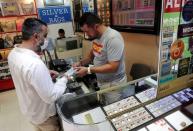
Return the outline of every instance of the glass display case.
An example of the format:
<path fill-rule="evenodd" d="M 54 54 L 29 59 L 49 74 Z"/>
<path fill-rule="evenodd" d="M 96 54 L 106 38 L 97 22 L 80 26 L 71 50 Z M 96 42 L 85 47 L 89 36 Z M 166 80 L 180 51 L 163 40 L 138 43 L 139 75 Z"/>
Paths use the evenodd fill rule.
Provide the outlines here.
<path fill-rule="evenodd" d="M 64 96 L 59 99 L 56 103 L 57 110 L 63 130 L 74 131 L 92 131 L 90 130 L 99 131 L 116 131 L 117 129 L 113 122 L 112 118 L 118 117 L 119 116 L 124 113 L 138 108 L 143 105 L 143 102 L 139 102 L 141 101 L 134 95 L 129 94 L 126 93 L 122 94 L 123 89 L 124 91 L 132 86 L 136 86 L 136 85 L 140 86 L 145 85 L 149 85 L 149 89 L 154 88 L 156 89 L 156 86 L 154 84 L 150 84 L 149 80 L 151 76 L 149 76 L 135 81 L 129 82 L 126 84 L 115 87 L 109 88 L 95 92 L 83 94 L 75 97 L 74 98 L 73 94 L 64 94 Z M 114 91 L 116 91 L 120 92 L 121 96 L 119 100 L 118 101 L 116 100 L 111 103 L 107 102 L 104 96 L 105 93 L 110 93 Z M 149 97 L 149 101 L 151 99 L 155 99 L 155 97 Z M 140 82 L 140 85 L 135 83 Z M 143 95 L 147 97 L 149 95 Z M 143 110 L 143 108 L 141 112 L 145 111 Z"/>
<path fill-rule="evenodd" d="M 106 130 L 111 131 L 115 131 L 106 117 L 104 112 L 103 111 L 101 106 L 100 105 L 98 100 L 97 99 L 97 93 L 95 92 L 96 93 L 86 94 L 83 96 L 76 97 L 66 101 L 65 96 L 58 100 L 57 104 L 56 104 L 58 115 L 59 113 L 60 119 L 60 120 L 63 130 L 74 131 L 102 131 Z"/>
<path fill-rule="evenodd" d="M 95 92 L 79 95 L 74 97 L 74 94 L 65 94 L 56 102 L 56 106 L 57 110 L 63 130 L 74 131 L 122 131 L 137 130 L 144 131 L 167 130 L 171 131 L 180 130 L 186 130 L 192 129 L 193 123 L 192 114 L 191 110 L 193 106 L 193 89 L 191 88 L 184 89 L 174 94 L 171 94 L 165 97 L 161 98 L 156 97 L 157 91 L 157 86 L 154 79 L 155 75 L 139 79 L 135 81 L 129 82 L 125 84 Z M 130 88 L 132 86 L 139 86 L 143 88 L 145 85 L 150 87 L 143 91 L 133 95 L 128 95 L 122 94 L 119 100 L 114 101 L 111 103 L 107 102 L 104 98 L 105 93 L 111 93 L 115 91 L 121 92 L 126 89 Z M 183 97 L 183 100 L 179 98 Z"/>
<path fill-rule="evenodd" d="M 185 7 L 193 5 L 186 1 L 176 1 L 175 6 L 169 6 L 173 3 L 170 1 L 142 0 L 110 0 L 112 21 L 111 26 L 120 31 L 147 33 L 152 33 L 154 34 L 159 33 L 160 19 L 162 19 L 159 46 L 160 55 L 158 76 L 157 81 L 152 77 L 145 77 L 125 84 L 91 93 L 84 94 L 67 100 L 61 99 L 56 103 L 58 113 L 64 130 L 72 131 L 81 130 L 88 131 L 86 130 L 108 131 L 115 130 L 119 131 L 138 130 L 143 131 L 168 130 L 172 131 L 181 130 L 185 130 L 193 127 L 193 111 L 192 113 L 193 105 L 193 88 L 187 88 L 192 86 L 193 79 L 192 74 L 192 56 L 191 47 L 192 39 L 188 37 L 184 37 L 185 33 L 181 36 L 180 40 L 177 40 L 178 29 L 184 29 L 182 25 L 192 23 L 192 19 L 188 20 L 181 14 L 182 9 L 186 11 L 186 8 L 180 8 L 180 3 L 184 2 Z M 109 102 L 104 97 L 106 93 L 111 93 L 114 91 L 120 92 L 120 98 Z M 129 92 L 122 93 L 122 90 L 134 87 L 145 88 L 147 89 L 136 94 L 129 94 Z M 161 9 L 161 5 L 164 5 L 162 9 L 163 15 L 160 15 Z M 180 25 L 180 19 L 183 19 L 182 23 Z M 180 53 L 178 49 L 183 49 Z M 146 13 L 150 15 L 143 15 Z M 191 27 L 193 25 L 187 25 Z"/>

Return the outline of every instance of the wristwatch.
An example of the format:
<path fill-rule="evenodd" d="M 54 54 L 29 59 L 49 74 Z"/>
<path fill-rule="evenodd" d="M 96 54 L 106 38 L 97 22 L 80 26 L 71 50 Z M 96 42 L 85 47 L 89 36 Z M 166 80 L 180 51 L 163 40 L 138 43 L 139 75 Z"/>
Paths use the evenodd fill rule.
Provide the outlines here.
<path fill-rule="evenodd" d="M 90 65 L 87 69 L 87 74 L 92 74 L 90 69 Z"/>

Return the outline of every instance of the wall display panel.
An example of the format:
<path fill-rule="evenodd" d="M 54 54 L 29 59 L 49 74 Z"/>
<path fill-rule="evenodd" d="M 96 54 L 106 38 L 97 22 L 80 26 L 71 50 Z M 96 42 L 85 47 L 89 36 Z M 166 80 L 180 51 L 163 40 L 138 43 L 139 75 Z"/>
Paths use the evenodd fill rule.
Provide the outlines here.
<path fill-rule="evenodd" d="M 13 16 L 28 15 L 37 14 L 35 4 L 36 3 L 32 0 L 27 1 L 25 0 L 8 0 L 6 1 L 0 1 L 1 9 L 0 8 L 1 12 L 0 10 L 0 16 Z"/>
<path fill-rule="evenodd" d="M 8 20 L 4 21 L 1 21 L 0 23 L 1 27 L 1 31 L 4 32 L 11 32 L 16 31 L 16 21 L 14 20 Z"/>
<path fill-rule="evenodd" d="M 19 8 L 16 2 L 17 1 L 11 1 L 7 2 L 3 2 L 1 3 L 3 15 L 6 16 L 10 16 L 19 15 Z"/>
<path fill-rule="evenodd" d="M 112 5 L 111 9 L 112 13 L 112 19 L 111 23 L 113 27 L 119 30 L 131 31 L 143 33 L 155 33 L 158 31 L 159 21 L 160 15 L 161 5 L 159 2 L 161 1 L 149 0 L 112 0 Z"/>
<path fill-rule="evenodd" d="M 9 53 L 11 50 L 5 49 L 7 50 L 0 50 L 0 91 L 9 89 L 14 88 L 14 86 L 13 82 L 11 78 L 11 74 L 8 66 L 7 57 Z"/>
<path fill-rule="evenodd" d="M 36 4 L 34 0 L 0 0 L 0 90 L 5 90 L 14 88 L 13 82 L 11 78 L 10 72 L 7 63 L 7 58 L 9 53 L 14 46 L 15 44 L 19 44 L 22 43 L 21 29 L 23 23 L 26 18 L 33 17 L 37 18 L 37 15 Z"/>
<path fill-rule="evenodd" d="M 193 62 L 192 58 L 193 50 L 193 37 L 192 39 L 193 31 L 191 30 L 193 27 L 193 1 L 191 0 L 181 0 L 174 2 L 175 1 L 164 0 L 163 3 L 163 14 L 162 16 L 163 20 L 161 24 L 161 51 L 160 53 L 161 57 L 159 67 L 160 76 L 159 83 L 160 87 L 158 90 L 159 94 L 163 95 L 167 95 L 180 90 L 188 86 L 188 82 L 183 82 L 185 81 L 189 81 L 191 79 L 193 66 L 192 62 Z"/>
<path fill-rule="evenodd" d="M 75 24 L 75 31 L 79 32 L 80 31 L 81 31 L 79 23 L 79 20 L 83 13 L 88 12 L 96 13 L 96 1 L 94 0 L 74 0 L 73 5 L 74 20 Z"/>
<path fill-rule="evenodd" d="M 0 14 L 1 12 L 0 19 L 0 30 L 1 46 L 3 46 L 4 47 L 0 49 L 14 47 L 12 46 L 18 42 L 16 39 L 21 35 L 21 31 L 22 25 L 25 19 L 34 17 L 37 18 L 37 15 L 36 4 L 34 0 L 1 0 L 0 3 Z"/>
<path fill-rule="evenodd" d="M 81 16 L 82 15 L 82 11 L 81 0 L 74 0 L 73 5 L 74 20 L 75 28 L 76 33 L 77 31 L 81 31 L 79 23 L 78 23 Z"/>
<path fill-rule="evenodd" d="M 103 23 L 104 24 L 108 26 L 110 25 L 110 1 L 108 0 L 97 0 L 97 14 L 101 19 Z"/>
<path fill-rule="evenodd" d="M 94 14 L 95 10 L 95 6 L 94 2 L 95 4 L 94 0 L 82 0 L 82 9 L 83 13 L 86 12 L 93 12 Z"/>

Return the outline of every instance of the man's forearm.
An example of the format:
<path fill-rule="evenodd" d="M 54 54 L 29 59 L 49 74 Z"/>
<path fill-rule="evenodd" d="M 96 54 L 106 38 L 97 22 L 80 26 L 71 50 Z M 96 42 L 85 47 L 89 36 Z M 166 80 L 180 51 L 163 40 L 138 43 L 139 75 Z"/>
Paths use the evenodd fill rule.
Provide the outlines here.
<path fill-rule="evenodd" d="M 96 66 L 90 67 L 91 74 L 92 73 L 112 73 L 117 71 L 118 67 L 118 65 L 113 65 L 108 63 L 106 64 L 101 66 L 95 67 Z"/>

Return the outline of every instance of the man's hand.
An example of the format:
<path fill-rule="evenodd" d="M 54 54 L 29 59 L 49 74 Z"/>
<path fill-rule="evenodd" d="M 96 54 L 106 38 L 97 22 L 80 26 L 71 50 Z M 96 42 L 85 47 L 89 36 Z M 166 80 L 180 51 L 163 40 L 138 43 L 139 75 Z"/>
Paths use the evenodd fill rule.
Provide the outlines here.
<path fill-rule="evenodd" d="M 56 79 L 56 77 L 60 74 L 56 71 L 52 70 L 50 70 L 50 74 L 52 78 L 52 79 Z"/>
<path fill-rule="evenodd" d="M 76 75 L 79 77 L 83 77 L 83 76 L 87 75 L 87 67 L 75 67 L 76 71 Z"/>

